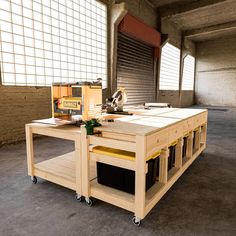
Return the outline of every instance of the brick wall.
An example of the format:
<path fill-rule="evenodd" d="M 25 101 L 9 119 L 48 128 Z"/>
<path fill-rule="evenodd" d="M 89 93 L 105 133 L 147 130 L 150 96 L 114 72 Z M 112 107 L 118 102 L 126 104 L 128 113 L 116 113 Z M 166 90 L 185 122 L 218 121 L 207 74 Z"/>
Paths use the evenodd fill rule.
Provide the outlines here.
<path fill-rule="evenodd" d="M 33 87 L 26 87 L 4 86 L 0 86 L 0 109 L 1 113 L 0 118 L 0 146 L 6 143 L 10 143 L 23 140 L 25 139 L 25 124 L 30 122 L 34 119 L 41 119 L 51 117 L 51 106 L 50 87 L 41 88 Z"/>
<path fill-rule="evenodd" d="M 41 119 L 48 118 L 52 116 L 51 111 L 51 91 L 50 87 L 40 87 L 4 86 L 0 86 L 0 109 L 1 113 L 0 118 L 0 146 L 4 144 L 25 140 L 25 124 L 30 122 L 35 119 Z M 105 98 L 109 97 L 107 89 L 103 89 L 103 102 L 105 102 Z"/>

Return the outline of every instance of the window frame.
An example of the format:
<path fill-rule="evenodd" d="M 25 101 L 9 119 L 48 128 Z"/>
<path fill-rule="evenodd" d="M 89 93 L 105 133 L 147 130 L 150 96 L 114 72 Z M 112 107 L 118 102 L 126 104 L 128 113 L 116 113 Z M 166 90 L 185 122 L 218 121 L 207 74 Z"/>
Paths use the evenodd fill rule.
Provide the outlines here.
<path fill-rule="evenodd" d="M 180 84 L 179 86 L 180 80 L 180 75 L 181 57 L 181 50 L 179 48 L 168 42 L 167 42 L 162 46 L 160 56 L 159 73 L 158 87 L 159 91 L 179 91 L 180 89 Z M 175 76 L 177 76 L 177 80 L 175 77 L 175 88 L 170 88 L 172 87 L 166 88 L 165 87 L 165 83 L 170 83 L 172 82 L 170 81 L 174 79 L 173 78 L 169 80 L 165 80 L 164 83 L 164 85 L 161 85 L 162 73 L 163 73 L 162 68 L 163 52 L 163 48 L 169 45 L 176 50 L 178 50 L 178 62 L 176 67 L 177 71 L 176 70 Z M 169 59 L 169 57 L 173 57 L 169 55 L 168 54 L 167 62 Z M 169 72 L 164 71 L 164 75 L 166 73 L 168 74 Z M 167 50 L 169 50 L 168 48 Z"/>
<path fill-rule="evenodd" d="M 91 59 L 86 58 L 86 67 L 87 65 L 87 61 L 91 61 L 90 69 L 96 66 L 97 70 L 103 74 L 96 73 L 97 75 L 96 77 L 95 72 L 91 72 L 85 71 L 84 76 L 86 72 L 86 77 L 84 78 L 76 79 L 74 70 L 74 82 L 87 81 L 93 81 L 99 77 L 102 77 L 103 81 L 103 88 L 107 88 L 109 83 L 108 79 L 109 67 L 108 68 L 109 62 L 109 46 L 108 48 L 109 42 L 109 18 L 108 20 L 109 14 L 109 7 L 108 3 L 104 0 L 94 0 L 94 2 L 88 3 L 91 7 L 89 11 L 93 12 L 94 6 L 97 2 L 100 4 L 105 6 L 104 10 L 102 9 L 100 13 L 105 12 L 104 18 L 106 26 L 104 27 L 102 26 L 103 30 L 101 34 L 101 40 L 102 38 L 101 44 L 101 55 L 99 54 L 96 61 L 97 64 L 93 63 L 94 59 L 93 58 L 93 52 L 91 49 Z M 4 81 L 4 69 L 3 54 L 4 52 L 2 48 L 2 43 L 0 44 L 0 86 L 28 86 L 43 87 L 47 87 L 51 85 L 51 83 L 47 83 L 46 80 L 47 74 L 43 73 L 42 78 L 44 75 L 44 84 L 40 84 L 36 81 L 36 77 L 39 76 L 36 71 L 37 67 L 35 62 L 35 81 L 27 81 L 27 75 L 28 77 L 26 66 L 31 66 L 26 63 L 26 55 L 25 50 L 23 55 L 25 58 L 24 70 L 26 71 L 21 75 L 25 76 L 25 83 L 17 83 L 17 76 L 18 74 L 15 70 L 13 74 L 14 76 L 14 82 L 10 82 Z M 19 5 L 21 9 L 22 13 L 21 18 L 23 23 L 25 18 L 23 15 L 23 11 L 25 7 L 22 0 L 21 4 Z M 42 25 L 42 29 L 41 33 L 44 34 L 45 32 L 43 28 L 46 22 L 42 19 L 41 24 Z M 56 75 L 52 75 L 52 83 L 59 82 L 55 80 Z M 76 1 L 71 0 L 71 4 L 79 6 L 79 3 L 75 3 Z M 36 2 L 38 5 L 38 1 L 33 2 L 32 0 L 31 10 L 34 8 L 33 4 Z M 48 59 L 44 56 L 41 60 L 47 61 Z M 1 36 L 1 24 L 0 27 L 0 41 L 2 41 Z M 12 30 L 11 34 L 13 39 L 15 34 Z M 47 42 L 45 40 L 41 40 L 43 45 Z M 62 72 L 60 72 L 61 81 L 63 79 Z M 93 73 L 93 77 L 88 78 L 87 74 L 92 75 Z M 50 19 L 52 23 L 52 15 L 50 11 Z M 70 71 L 68 66 L 67 69 L 67 76 Z M 43 2 L 39 3 L 42 7 L 44 6 Z M 12 10 L 10 10 L 10 15 L 14 14 Z M 42 18 L 44 13 L 45 12 L 41 11 Z M 13 65 L 15 66 L 16 62 L 14 59 Z M 49 68 L 54 71 L 55 67 Z M 54 59 L 52 56 L 52 63 L 54 63 Z M 22 37 L 26 38 L 23 32 Z M 14 49 L 14 42 L 13 40 L 12 45 Z M 13 58 L 16 54 L 13 51 Z M 68 56 L 67 59 L 67 64 L 72 64 L 68 62 Z M 67 77 L 67 82 L 71 82 L 68 78 Z M 10 7 L 12 7 L 12 2 L 10 2 Z M 51 29 L 54 25 L 49 25 Z M 29 28 L 34 31 L 34 27 Z M 74 62 L 74 66 L 76 66 L 75 59 Z M 24 49 L 27 47 L 23 44 Z M 13 24 L 12 20 L 9 24 Z M 53 41 L 49 42 L 49 43 L 53 44 Z M 43 47 L 43 51 L 45 51 L 45 47 Z M 57 2 L 58 5 L 62 3 Z M 99 17 L 98 13 L 95 15 Z M 102 25 L 103 23 L 104 21 L 101 20 Z M 97 27 L 96 28 L 96 32 L 98 32 Z M 44 64 L 44 71 L 46 67 Z M 81 64 L 77 64 L 78 65 L 81 67 Z M 51 10 L 51 2 L 50 4 L 50 8 Z M 51 53 L 55 53 L 52 50 Z M 100 67 L 100 63 L 103 65 Z M 105 40 L 104 44 L 102 41 Z M 77 42 L 80 44 L 82 42 Z M 81 60 L 81 55 L 79 57 Z M 83 73 L 80 71 L 81 75 Z M 98 47 L 95 48 L 98 50 Z M 36 55 L 33 56 L 36 58 Z M 101 59 L 105 61 L 101 61 Z M 32 20 L 33 18 L 29 19 Z M 26 26 L 22 27 L 25 28 Z M 89 18 L 92 19 L 92 17 Z M 76 20 L 79 21 L 79 19 Z M 68 50 L 68 44 L 67 47 Z M 62 70 L 62 68 L 59 69 Z M 58 13 L 59 15 L 59 10 Z"/>
<path fill-rule="evenodd" d="M 184 56 L 183 61 L 182 77 L 181 86 L 181 91 L 194 91 L 195 89 L 195 81 L 196 65 L 196 58 L 192 55 L 189 53 L 188 54 Z M 193 72 L 192 76 L 193 76 L 192 80 L 191 84 L 192 82 L 192 88 L 190 89 L 183 88 L 184 84 L 184 73 L 185 65 L 185 61 L 187 57 L 192 57 L 194 61 L 193 60 L 193 64 L 194 68 L 192 74 Z"/>

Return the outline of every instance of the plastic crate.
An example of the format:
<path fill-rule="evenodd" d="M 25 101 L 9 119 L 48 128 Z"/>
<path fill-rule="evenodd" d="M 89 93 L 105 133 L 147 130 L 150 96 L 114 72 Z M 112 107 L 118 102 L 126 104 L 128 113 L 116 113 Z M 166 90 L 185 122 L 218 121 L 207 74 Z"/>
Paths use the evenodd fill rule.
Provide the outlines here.
<path fill-rule="evenodd" d="M 134 194 L 135 192 L 135 173 L 134 171 L 103 163 L 97 162 L 97 179 L 98 183 L 107 186 L 129 193 Z M 159 174 L 159 156 L 157 156 L 148 160 L 147 161 L 148 170 L 146 174 L 146 192 L 150 188 L 155 184 L 157 177 L 158 172 Z M 135 160 L 134 153 L 130 153 L 125 151 L 115 149 L 107 148 L 103 148 L 104 152 L 99 146 L 98 151 L 94 150 L 96 153 L 109 155 L 115 158 L 127 159 L 131 160 Z"/>

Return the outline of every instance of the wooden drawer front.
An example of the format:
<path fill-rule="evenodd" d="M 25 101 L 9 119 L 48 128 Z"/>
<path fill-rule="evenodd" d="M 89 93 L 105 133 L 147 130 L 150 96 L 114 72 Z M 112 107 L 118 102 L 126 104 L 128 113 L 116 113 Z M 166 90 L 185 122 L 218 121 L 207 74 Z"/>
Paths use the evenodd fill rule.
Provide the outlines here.
<path fill-rule="evenodd" d="M 147 150 L 146 148 L 147 152 L 146 157 L 147 155 L 147 157 L 151 155 L 165 146 L 167 146 L 168 140 L 168 129 L 165 129 L 165 130 L 157 132 L 157 133 L 152 134 L 148 136 L 147 137 L 146 142 Z"/>
<path fill-rule="evenodd" d="M 187 120 L 183 122 L 183 130 L 184 134 L 192 130 L 193 128 L 194 119 L 192 118 L 191 118 L 187 119 Z"/>
<path fill-rule="evenodd" d="M 178 124 L 173 126 L 169 128 L 169 135 L 168 144 L 170 144 L 175 141 L 183 135 L 183 124 L 181 123 L 182 124 Z"/>
<path fill-rule="evenodd" d="M 200 115 L 196 115 L 194 118 L 193 128 L 195 128 L 201 125 L 202 121 L 202 114 L 198 114 Z"/>
<path fill-rule="evenodd" d="M 207 121 L 207 114 L 208 116 L 207 112 L 204 112 L 202 115 L 202 124 L 206 123 Z"/>

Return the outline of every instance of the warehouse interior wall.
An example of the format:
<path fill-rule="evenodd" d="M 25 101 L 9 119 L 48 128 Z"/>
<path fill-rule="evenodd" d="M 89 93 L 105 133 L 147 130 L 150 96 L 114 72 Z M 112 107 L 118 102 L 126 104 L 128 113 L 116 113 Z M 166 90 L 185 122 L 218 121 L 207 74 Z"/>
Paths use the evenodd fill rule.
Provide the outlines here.
<path fill-rule="evenodd" d="M 233 37 L 223 38 L 205 42 L 198 43 L 196 47 L 196 57 L 197 61 L 196 66 L 196 103 L 199 104 L 217 106 L 229 106 L 236 107 L 236 42 L 236 36 Z"/>
<path fill-rule="evenodd" d="M 37 87 L 15 86 L 0 86 L 0 108 L 1 112 L 0 121 L 0 146 L 4 144 L 9 143 L 20 141 L 25 139 L 25 124 L 30 122 L 35 119 L 41 119 L 51 117 L 51 102 L 50 87 Z"/>
<path fill-rule="evenodd" d="M 0 145 L 13 142 L 20 141 L 25 139 L 24 127 L 26 123 L 28 123 L 35 119 L 41 119 L 51 117 L 51 102 L 50 87 L 37 87 L 15 86 L 6 86 L 0 85 L 0 108 L 2 112 L 2 115 L 0 119 L 1 124 L 0 129 Z M 182 41 L 181 32 L 176 27 L 176 26 L 167 21 L 162 22 L 161 29 L 157 28 L 159 24 L 158 12 L 145 0 L 111 0 L 107 1 L 103 0 L 108 3 L 108 19 L 111 19 L 110 10 L 111 5 L 115 3 L 125 2 L 128 12 L 150 26 L 157 29 L 159 31 L 161 30 L 169 35 L 169 42 L 178 47 L 181 48 L 181 39 Z M 192 91 L 186 91 L 182 93 L 178 91 L 157 91 L 157 102 L 169 102 L 173 106 L 179 107 L 182 106 L 188 106 L 192 105 Z M 111 88 L 111 80 L 112 76 L 109 76 L 108 81 L 108 88 L 103 90 L 103 101 L 107 97 L 111 96 L 113 92 Z M 108 74 L 111 75 L 110 71 L 112 66 L 111 60 L 108 60 Z M 108 36 L 108 49 L 111 47 L 111 42 Z M 111 25 L 109 25 L 108 31 L 108 35 L 110 34 Z M 108 51 L 108 58 L 110 58 L 110 51 Z M 158 72 L 157 74 L 157 84 L 158 82 Z M 192 44 L 190 48 L 193 48 Z"/>
<path fill-rule="evenodd" d="M 185 90 L 181 90 L 180 93 L 179 101 L 180 107 L 189 107 L 195 104 L 195 92 L 194 90 L 190 91 Z M 196 44 L 191 41 L 187 39 L 184 38 L 183 41 L 182 53 L 181 58 L 181 70 L 183 70 L 183 64 L 184 58 L 188 55 L 192 55 L 190 56 L 196 57 L 195 45 Z M 180 86 L 182 82 L 182 75 L 181 73 L 180 80 Z M 195 69 L 196 71 L 196 68 Z"/>
<path fill-rule="evenodd" d="M 122 2 L 126 3 L 127 8 L 129 13 L 134 16 L 138 18 L 145 23 L 150 26 L 154 28 L 158 27 L 157 26 L 157 22 L 158 20 L 156 10 L 145 0 L 117 0 L 116 3 L 120 3 Z"/>
<path fill-rule="evenodd" d="M 169 21 L 166 17 L 161 22 L 161 31 L 163 34 L 167 34 L 168 36 L 167 42 L 180 49 L 181 50 L 180 69 L 180 86 L 181 88 L 182 73 L 183 65 L 183 61 L 186 55 L 189 54 L 195 57 L 195 44 L 188 40 L 183 37 L 182 33 L 173 22 Z M 174 107 L 188 107 L 194 104 L 194 91 L 169 90 L 159 90 L 158 88 L 157 93 L 157 102 L 164 103 L 169 103 Z"/>
<path fill-rule="evenodd" d="M 0 121 L 0 146 L 9 143 L 25 140 L 25 124 L 30 122 L 35 119 L 42 119 L 46 118 L 51 117 L 51 100 L 50 87 L 7 86 L 0 85 L 0 108 L 1 112 Z M 144 0 L 132 1 L 134 0 L 126 0 L 124 1 L 115 1 L 118 2 L 125 2 L 129 9 L 130 13 L 144 21 L 147 24 L 155 28 L 157 23 L 157 18 L 155 10 Z M 105 98 L 111 96 L 110 89 L 111 84 L 108 77 L 108 88 L 103 90 L 103 98 L 105 101 Z M 104 0 L 103 2 L 108 3 L 109 8 L 114 1 L 110 0 L 108 1 Z M 108 61 L 108 75 L 110 68 L 110 61 Z M 108 17 L 110 20 L 110 8 L 108 11 Z M 108 39 L 108 49 L 110 46 L 110 42 Z M 108 28 L 108 34 L 110 34 L 110 28 Z M 108 52 L 108 58 L 110 55 L 109 50 Z"/>
<path fill-rule="evenodd" d="M 1 112 L 0 121 L 0 146 L 5 144 L 12 143 L 25 140 L 25 124 L 29 123 L 33 120 L 38 119 L 42 119 L 52 117 L 51 108 L 51 87 L 18 86 L 9 86 L 1 85 L 1 76 L 0 79 L 0 108 Z M 110 96 L 109 87 L 109 79 L 108 82 L 108 88 L 103 89 L 103 97 L 105 101 L 105 98 Z M 110 70 L 110 63 L 108 60 L 108 74 Z M 108 0 L 102 0 L 103 3 L 108 3 Z M 108 37 L 108 49 L 110 46 L 110 42 Z M 108 18 L 110 17 L 109 13 L 110 8 L 108 11 Z M 108 34 L 110 34 L 109 27 L 108 28 Z M 108 6 L 109 9 L 109 3 Z M 109 57 L 109 51 L 108 54 Z"/>
<path fill-rule="evenodd" d="M 109 51 L 110 57 L 110 63 L 111 65 L 109 82 L 110 86 L 110 97 L 116 91 L 117 87 L 117 57 L 118 51 L 117 53 L 118 47 L 118 26 L 127 13 L 133 16 L 149 26 L 155 28 L 157 27 L 157 20 L 158 20 L 156 12 L 153 7 L 151 7 L 149 3 L 145 0 L 110 0 L 109 5 L 111 14 L 110 21 L 110 44 L 111 46 Z"/>
<path fill-rule="evenodd" d="M 168 34 L 168 42 L 178 48 L 182 50 L 181 61 L 183 62 L 184 57 L 188 54 L 195 56 L 195 44 L 188 40 L 184 40 L 182 36 L 182 32 L 178 29 L 176 25 L 165 18 L 161 22 L 161 26 L 159 30 L 158 27 L 160 19 L 159 20 L 158 12 L 147 3 L 146 0 L 140 0 L 136 1 L 132 0 L 120 0 L 115 2 L 117 3 L 125 2 L 128 12 L 150 26 L 157 29 L 159 31 L 164 34 Z M 170 103 L 174 107 L 188 107 L 194 104 L 194 91 L 185 91 L 159 90 L 158 85 L 159 73 L 157 73 L 157 79 L 156 77 L 157 85 L 157 100 L 152 102 L 159 102 Z M 159 65 L 157 65 L 157 72 L 159 69 Z M 180 76 L 180 82 L 181 80 L 181 74 Z M 181 67 L 183 65 L 181 62 Z"/>
<path fill-rule="evenodd" d="M 48 118 L 52 117 L 51 94 L 51 87 L 18 86 L 8 86 L 0 85 L 0 108 L 1 112 L 0 121 L 0 147 L 5 144 L 12 143 L 25 140 L 25 124 L 29 123 L 33 120 Z M 103 99 L 109 96 L 108 89 L 103 89 Z"/>

